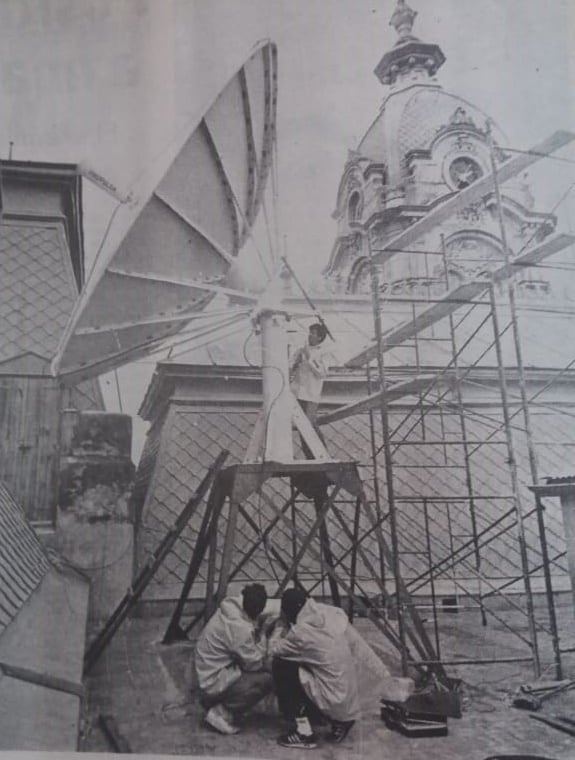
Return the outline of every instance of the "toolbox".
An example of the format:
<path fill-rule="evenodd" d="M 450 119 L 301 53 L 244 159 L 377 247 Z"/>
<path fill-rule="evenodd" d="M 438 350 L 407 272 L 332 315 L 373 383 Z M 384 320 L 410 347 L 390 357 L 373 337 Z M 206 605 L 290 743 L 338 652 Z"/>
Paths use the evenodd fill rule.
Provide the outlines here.
<path fill-rule="evenodd" d="M 425 737 L 448 736 L 447 716 L 436 713 L 409 709 L 405 703 L 400 703 L 381 699 L 381 718 L 389 729 L 395 730 L 408 737 Z"/>

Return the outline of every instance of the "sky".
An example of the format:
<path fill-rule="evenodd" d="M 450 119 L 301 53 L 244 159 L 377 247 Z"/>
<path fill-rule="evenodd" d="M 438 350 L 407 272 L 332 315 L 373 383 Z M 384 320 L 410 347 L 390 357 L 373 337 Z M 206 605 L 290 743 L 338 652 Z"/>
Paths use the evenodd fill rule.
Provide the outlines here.
<path fill-rule="evenodd" d="M 137 186 L 151 161 L 158 159 L 176 137 L 186 133 L 259 40 L 270 38 L 278 44 L 279 72 L 278 127 L 278 217 L 291 261 L 309 277 L 326 265 L 335 238 L 335 224 L 331 216 L 348 149 L 355 148 L 380 107 L 385 91 L 372 72 L 381 57 L 396 41 L 395 31 L 388 25 L 396 0 L 0 0 L 0 155 L 7 158 L 11 141 L 13 159 L 85 162 L 124 193 Z M 462 95 L 491 115 L 508 135 L 511 147 L 529 148 L 558 128 L 575 129 L 575 98 L 571 96 L 575 74 L 575 4 L 570 0 L 408 0 L 418 15 L 413 32 L 424 41 L 439 43 L 448 59 L 437 77 L 445 89 Z M 88 261 L 94 256 L 114 205 L 100 190 L 87 188 L 84 215 Z M 547 162 L 546 173 L 536 185 L 544 209 L 551 207 L 566 189 L 573 167 Z M 126 398 L 123 409 L 135 413 L 148 378 L 124 369 L 120 375 Z M 109 378 L 104 388 L 111 409 L 118 406 Z M 246 267 L 254 264 L 247 254 Z"/>

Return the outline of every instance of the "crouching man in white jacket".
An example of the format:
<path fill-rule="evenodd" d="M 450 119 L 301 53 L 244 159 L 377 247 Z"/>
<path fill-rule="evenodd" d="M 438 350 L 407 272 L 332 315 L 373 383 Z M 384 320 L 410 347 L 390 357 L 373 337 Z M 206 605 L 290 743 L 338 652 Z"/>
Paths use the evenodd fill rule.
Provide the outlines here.
<path fill-rule="evenodd" d="M 205 721 L 220 733 L 235 734 L 240 730 L 236 723 L 237 718 L 250 710 L 273 689 L 271 673 L 264 671 L 266 656 L 266 643 L 258 641 L 256 635 L 256 621 L 266 605 L 267 595 L 265 587 L 260 584 L 251 584 L 244 587 L 241 598 L 225 598 L 203 629 L 198 640 L 195 656 L 195 667 L 200 689 L 200 703 L 207 710 Z"/>
<path fill-rule="evenodd" d="M 295 728 L 278 738 L 278 743 L 282 746 L 305 749 L 317 747 L 310 720 L 322 716 L 331 722 L 331 732 L 327 740 L 337 743 L 342 742 L 361 713 L 355 665 L 346 634 L 350 622 L 343 610 L 309 600 L 302 589 L 285 590 L 281 602 L 282 617 L 290 625 L 285 637 L 269 641 L 269 653 L 273 655 L 272 672 L 279 709 L 284 717 L 294 722 Z"/>

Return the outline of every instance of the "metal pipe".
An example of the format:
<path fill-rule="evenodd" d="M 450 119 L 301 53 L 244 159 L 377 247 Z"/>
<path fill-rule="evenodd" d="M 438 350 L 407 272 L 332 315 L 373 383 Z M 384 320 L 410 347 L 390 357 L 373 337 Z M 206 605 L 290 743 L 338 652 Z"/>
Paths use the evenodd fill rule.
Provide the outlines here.
<path fill-rule="evenodd" d="M 381 518 L 382 510 L 378 474 L 378 467 L 377 452 L 375 432 L 375 414 L 373 408 L 370 408 L 369 413 L 370 438 L 373 473 L 373 483 L 376 513 L 379 522 Z M 383 584 L 385 588 L 386 571 L 384 558 L 379 550 L 379 567 Z M 368 396 L 372 393 L 371 371 L 369 363 L 366 364 L 366 373 Z"/>
<path fill-rule="evenodd" d="M 360 518 L 360 511 L 361 502 L 359 498 L 357 498 L 355 504 L 353 529 L 352 550 L 350 573 L 350 589 L 351 595 L 348 601 L 349 605 L 348 614 L 350 620 L 353 624 L 354 612 L 354 606 L 353 597 L 355 593 L 356 578 L 357 572 L 357 548 L 359 536 Z"/>
<path fill-rule="evenodd" d="M 441 659 L 440 642 L 437 609 L 437 600 L 435 590 L 435 581 L 433 569 L 433 562 L 431 544 L 428 507 L 426 500 L 424 498 L 424 515 L 428 563 L 428 568 L 430 581 L 432 604 L 434 627 L 434 631 L 436 646 L 437 657 Z"/>
<path fill-rule="evenodd" d="M 393 569 L 395 582 L 395 589 L 396 611 L 401 651 L 402 674 L 406 676 L 408 672 L 408 663 L 405 624 L 403 617 L 403 597 L 400 581 L 400 564 L 395 501 L 393 486 L 393 469 L 387 398 L 385 392 L 385 370 L 382 346 L 382 333 L 381 310 L 379 294 L 379 278 L 372 251 L 370 231 L 367 229 L 367 242 L 370 272 L 372 304 L 377 351 L 377 362 L 379 378 L 379 384 L 382 391 L 381 396 L 380 414 L 383 440 L 387 495 L 390 524 Z"/>
<path fill-rule="evenodd" d="M 285 327 L 285 316 L 282 312 L 262 311 L 259 316 L 259 322 L 261 326 L 262 350 L 262 390 L 263 394 L 262 409 L 266 423 L 264 437 L 264 459 L 268 461 L 293 462 L 293 447 L 292 436 L 287 432 L 291 430 L 291 415 L 292 403 L 290 394 L 287 337 Z"/>
<path fill-rule="evenodd" d="M 491 166 L 494 179 L 494 189 L 496 194 L 499 224 L 504 256 L 509 279 L 508 284 L 508 292 L 518 373 L 520 394 L 525 426 L 529 461 L 532 481 L 535 485 L 538 481 L 538 472 L 537 457 L 533 438 L 527 397 L 519 327 L 516 309 L 514 285 L 511 278 L 512 274 L 512 265 L 510 251 L 508 246 L 502 205 L 500 188 L 496 170 L 494 139 L 489 124 L 487 132 Z M 550 573 L 544 567 L 544 577 L 549 618 L 554 632 L 552 639 L 555 660 L 556 672 L 561 673 L 561 662 L 558 631 L 556 625 L 555 609 L 552 584 Z M 539 535 L 542 552 L 546 551 L 545 526 L 539 502 L 537 512 Z"/>
<path fill-rule="evenodd" d="M 467 443 L 467 427 L 464 412 L 463 396 L 461 388 L 461 381 L 453 314 L 449 313 L 450 338 L 452 350 L 452 355 L 454 359 L 455 389 L 464 458 L 466 487 L 469 499 L 469 507 L 474 545 L 476 569 L 479 575 L 481 571 L 481 559 L 477 534 L 478 534 L 477 522 L 475 509 L 474 492 L 470 465 L 469 450 Z M 450 280 L 445 237 L 442 233 L 441 238 L 441 246 L 443 254 L 443 262 L 446 285 L 449 291 Z M 487 625 L 486 613 L 481 605 L 481 617 L 483 626 Z M 480 606 L 482 603 L 481 585 L 479 590 Z"/>
<path fill-rule="evenodd" d="M 456 666 L 459 665 L 489 665 L 499 663 L 508 663 L 531 662 L 533 658 L 529 657 L 510 657 L 508 658 L 496 658 L 492 659 L 486 658 L 470 660 L 433 660 L 422 660 L 414 661 L 413 665 L 428 665 L 439 664 Z"/>
<path fill-rule="evenodd" d="M 497 358 L 502 408 L 505 424 L 505 434 L 507 445 L 508 457 L 517 523 L 517 533 L 526 598 L 528 623 L 532 644 L 533 663 L 535 675 L 539 677 L 541 670 L 537 642 L 537 635 L 530 578 L 521 499 L 517 468 L 517 463 L 515 457 L 513 436 L 510 424 L 507 397 L 507 389 L 500 338 L 494 285 L 490 283 L 489 290 L 491 305 L 493 328 Z"/>
<path fill-rule="evenodd" d="M 536 496 L 536 506 L 537 520 L 543 563 L 543 570 L 548 607 L 549 621 L 555 664 L 555 674 L 557 680 L 561 680 L 563 676 L 561 656 L 560 641 L 555 607 L 553 595 L 553 590 L 547 541 L 546 536 L 546 528 L 543 513 L 545 508 L 541 501 L 540 497 Z"/>

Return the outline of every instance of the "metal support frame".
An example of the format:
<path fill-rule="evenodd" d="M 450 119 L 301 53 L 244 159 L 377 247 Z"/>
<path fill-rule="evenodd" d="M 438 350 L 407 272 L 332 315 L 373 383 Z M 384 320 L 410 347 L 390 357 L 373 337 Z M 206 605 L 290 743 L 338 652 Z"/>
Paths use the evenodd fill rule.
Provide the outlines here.
<path fill-rule="evenodd" d="M 532 589 L 530 580 L 526 538 L 525 534 L 523 509 L 519 485 L 517 465 L 512 431 L 509 416 L 506 379 L 501 345 L 494 285 L 491 283 L 489 290 L 490 297 L 499 376 L 499 383 L 505 427 L 505 435 L 507 443 L 508 460 L 512 484 L 517 530 L 517 537 L 523 574 L 523 580 L 526 596 L 528 623 L 533 650 L 532 652 L 535 675 L 539 676 L 541 671 L 537 641 L 537 627 L 534 613 Z"/>
<path fill-rule="evenodd" d="M 518 254 L 513 261 L 507 242 L 499 180 L 504 177 L 496 163 L 495 148 L 490 138 L 492 170 L 491 183 L 495 196 L 504 263 L 494 271 L 491 281 L 465 283 L 451 289 L 445 242 L 441 236 L 441 251 L 429 252 L 443 257 L 446 293 L 443 297 L 430 299 L 428 306 L 418 313 L 413 303 L 411 319 L 383 334 L 382 326 L 382 302 L 377 265 L 383 263 L 395 249 L 395 239 L 376 252 L 373 248 L 369 228 L 365 231 L 370 266 L 374 338 L 373 344 L 348 362 L 349 366 L 365 366 L 369 397 L 329 413 L 324 423 L 368 410 L 370 417 L 371 460 L 377 478 L 378 455 L 383 454 L 386 483 L 386 507 L 389 511 L 389 531 L 392 555 L 390 564 L 396 577 L 401 577 L 397 508 L 402 502 L 423 503 L 425 539 L 421 554 L 427 555 L 427 568 L 416 580 L 406 584 L 411 592 L 430 583 L 437 652 L 440 648 L 437 618 L 437 578 L 461 564 L 476 579 L 479 590 L 475 596 L 484 626 L 489 614 L 518 636 L 530 649 L 529 657 L 520 657 L 520 661 L 531 661 L 536 677 L 541 673 L 538 632 L 549 633 L 552 641 L 557 679 L 561 677 L 561 655 L 542 505 L 538 502 L 535 510 L 525 514 L 519 485 L 514 440 L 515 425 L 510 421 L 518 414 L 522 415 L 532 481 L 537 483 L 537 458 L 529 411 L 513 277 L 518 265 L 530 266 L 570 244 L 572 237 L 559 235 Z M 448 450 L 458 446 L 462 452 L 466 495 L 445 499 L 423 494 L 418 497 L 403 497 L 394 489 L 394 470 L 408 465 L 397 465 L 393 459 L 402 446 L 411 446 L 418 430 L 421 438 L 417 445 L 444 446 L 445 468 L 451 468 Z M 414 351 L 416 379 L 422 376 L 421 345 L 426 340 L 447 340 L 451 347 L 451 360 L 424 383 L 405 382 L 406 394 L 416 394 L 418 401 L 393 429 L 390 423 L 390 401 L 401 397 L 401 382 L 392 387 L 386 383 L 385 352 L 399 347 Z M 511 492 L 497 497 L 511 502 L 513 507 L 480 531 L 477 521 L 477 502 L 495 497 L 476 493 L 473 478 L 473 454 L 484 445 L 506 446 Z M 503 424 L 480 440 L 469 439 L 467 418 L 472 414 L 492 424 L 486 415 L 466 409 L 463 394 L 463 383 L 488 353 L 495 351 Z M 521 576 L 525 593 L 525 609 L 503 592 L 509 584 L 497 585 L 483 576 L 481 549 L 515 529 L 521 564 Z M 469 540 L 457 548 L 453 542 L 453 530 L 449 528 L 447 556 L 433 562 L 429 510 L 442 504 L 448 509 L 453 505 L 467 505 L 471 526 Z M 510 415 L 501 339 L 509 329 L 512 334 L 521 408 Z M 443 427 L 445 410 L 458 416 L 460 434 L 457 441 L 428 441 L 425 419 L 432 411 L 439 411 Z M 485 599 L 502 596 L 509 605 L 525 615 L 529 632 L 527 637 L 485 607 Z M 531 579 L 542 567 L 550 623 L 548 628 L 536 622 Z M 489 321 L 493 327 L 494 337 L 485 350 L 463 369 L 459 359 Z M 535 514 L 543 564 L 530 567 L 524 521 Z M 506 285 L 511 321 L 500 330 L 494 288 L 495 283 Z M 478 307 L 488 309 L 486 314 L 458 346 L 456 333 Z M 449 338 L 423 337 L 422 333 L 444 317 L 448 318 Z M 398 592 L 396 600 L 400 645 L 407 650 L 406 637 L 401 635 L 403 604 Z M 376 448 L 374 411 L 378 407 L 383 443 Z M 375 359 L 377 363 L 377 392 L 373 394 L 370 362 Z M 376 510 L 382 514 L 381 494 L 376 487 Z M 489 290 L 489 300 L 477 303 L 477 295 Z M 454 583 L 465 593 L 471 593 L 453 576 Z M 498 430 L 504 431 L 505 440 L 493 439 Z M 455 310 L 467 311 L 460 319 L 455 320 Z M 417 251 L 423 255 L 428 276 L 427 252 Z M 483 658 L 465 662 L 487 663 Z M 410 228 L 408 236 L 414 237 L 415 230 Z M 441 382 L 448 390 L 437 388 Z M 451 393 L 455 403 L 447 399 Z"/>
<path fill-rule="evenodd" d="M 400 576 L 400 566 L 399 549 L 393 481 L 393 467 L 391 455 L 391 443 L 387 397 L 385 392 L 386 380 L 384 360 L 384 354 L 382 348 L 382 330 L 379 281 L 379 277 L 372 250 L 370 233 L 368 229 L 367 239 L 374 324 L 377 350 L 377 361 L 379 386 L 382 392 L 380 402 L 380 417 L 383 441 L 386 482 L 387 504 L 390 520 L 393 574 L 396 582 L 395 597 L 395 604 L 401 648 L 402 674 L 407 675 L 408 669 L 408 663 L 406 643 L 406 635 L 403 616 L 403 601 L 397 582 Z"/>
<path fill-rule="evenodd" d="M 508 287 L 508 294 L 512 325 L 514 345 L 518 374 L 522 413 L 525 427 L 530 471 L 533 484 L 538 482 L 538 467 L 530 416 L 529 405 L 527 398 L 519 325 L 515 300 L 515 287 L 511 276 L 512 270 L 512 259 L 508 244 L 502 204 L 500 185 L 496 172 L 495 148 L 492 132 L 488 128 L 488 138 L 491 167 L 494 172 L 494 187 L 497 203 L 498 220 L 505 262 L 509 272 Z M 545 588 L 549 617 L 553 632 L 552 641 L 554 652 L 557 678 L 561 678 L 561 664 L 559 640 L 557 633 L 552 583 L 546 559 L 547 549 L 545 530 L 540 501 L 537 499 L 537 519 L 541 551 L 543 555 Z M 537 652 L 537 643 L 534 637 L 534 647 Z M 536 662 L 536 673 L 539 666 Z"/>
<path fill-rule="evenodd" d="M 198 542 L 201 546 L 193 556 L 176 613 L 180 613 L 200 569 L 199 560 L 203 558 L 214 537 L 224 529 L 224 543 L 219 570 L 214 567 L 212 558 L 207 558 L 213 581 L 207 594 L 205 607 L 181 632 L 186 636 L 206 612 L 224 597 L 230 582 L 265 538 L 241 503 L 254 492 L 264 502 L 271 518 L 266 528 L 267 533 L 278 523 L 283 523 L 293 535 L 292 547 L 298 547 L 289 560 L 276 553 L 275 558 L 283 573 L 275 593 L 280 594 L 292 581 L 301 584 L 298 574 L 300 563 L 305 555 L 323 564 L 324 572 L 328 579 L 334 604 L 341 604 L 340 592 L 348 594 L 351 614 L 357 608 L 369 614 L 377 627 L 393 644 L 408 665 L 433 673 L 438 680 L 448 687 L 451 682 L 441 665 L 437 662 L 438 654 L 428 635 L 416 609 L 400 576 L 395 575 L 395 599 L 401 600 L 403 636 L 367 602 L 357 577 L 358 557 L 375 580 L 387 605 L 391 598 L 362 544 L 368 535 L 377 541 L 381 555 L 389 567 L 393 562 L 393 554 L 382 535 L 380 518 L 364 494 L 355 462 L 300 462 L 288 463 L 266 462 L 259 464 L 233 465 L 220 472 L 213 485 Z M 256 531 L 256 540 L 242 560 L 234 566 L 236 555 L 234 549 L 239 515 Z M 302 529 L 287 515 L 299 494 L 305 494 L 313 504 L 315 518 L 310 526 Z M 328 512 L 351 546 L 349 568 L 343 564 L 348 555 L 336 557 L 330 543 L 327 527 Z M 271 478 L 290 479 L 292 495 L 280 508 L 261 488 Z M 354 514 L 352 528 L 347 517 L 343 515 L 336 498 L 341 491 L 348 493 L 354 500 Z M 371 527 L 368 533 L 360 536 L 360 515 L 364 516 Z M 225 527 L 221 523 L 225 512 L 224 501 L 229 503 Z M 433 663 L 428 667 L 421 666 L 422 661 Z M 319 541 L 319 552 L 313 545 Z"/>
<path fill-rule="evenodd" d="M 478 532 L 470 458 L 467 428 L 461 383 L 461 374 L 457 346 L 456 333 L 453 313 L 449 313 L 448 318 L 450 341 L 455 378 L 455 392 L 458 416 L 461 435 L 465 472 L 465 477 L 471 523 L 474 548 L 475 563 L 478 576 L 480 579 L 481 567 L 481 558 L 478 539 Z M 441 243 L 446 289 L 450 290 L 450 276 L 444 235 L 441 235 Z M 479 593 L 479 601 L 483 627 L 488 623 L 483 605 L 481 587 Z"/>
<path fill-rule="evenodd" d="M 486 539 L 483 544 L 479 541 L 495 525 L 490 525 L 487 530 L 479 532 L 472 516 L 472 533 L 468 542 L 462 547 L 456 548 L 453 541 L 453 530 L 448 519 L 448 544 L 446 557 L 435 563 L 431 561 L 432 548 L 429 539 L 429 508 L 443 505 L 448 511 L 453 504 L 464 506 L 494 497 L 474 493 L 472 486 L 470 444 L 465 424 L 461 425 L 461 437 L 456 441 L 430 441 L 422 433 L 422 440 L 415 443 L 409 439 L 417 428 L 425 432 L 420 420 L 435 409 L 442 409 L 440 402 L 454 390 L 450 387 L 445 391 L 441 391 L 436 398 L 429 399 L 425 407 L 422 402 L 439 380 L 437 375 L 435 380 L 419 398 L 419 404 L 407 414 L 389 435 L 387 447 L 384 440 L 383 450 L 391 450 L 389 470 L 394 471 L 393 455 L 401 445 L 435 445 L 463 447 L 467 490 L 465 495 L 450 498 L 425 496 L 407 498 L 393 492 L 394 505 L 404 502 L 423 503 L 426 526 L 425 545 L 420 552 L 428 557 L 428 570 L 421 574 L 417 588 L 428 582 L 432 583 L 432 607 L 434 611 L 434 626 L 439 640 L 436 624 L 437 602 L 435 583 L 437 576 L 450 572 L 454 573 L 457 565 L 461 565 L 474 575 L 480 587 L 479 595 L 472 594 L 453 574 L 452 579 L 456 593 L 465 592 L 475 600 L 485 622 L 487 615 L 483 601 L 487 596 L 502 595 L 511 606 L 524 613 L 523 609 L 507 597 L 495 586 L 482 576 L 480 569 L 480 548 L 514 527 L 521 532 L 523 515 L 521 511 L 517 518 L 518 481 L 513 474 L 514 458 L 509 456 L 512 484 L 511 493 L 498 498 L 511 500 L 515 507 L 504 515 L 514 517 L 512 525 Z M 537 645 L 537 626 L 534 618 L 529 565 L 523 562 L 522 577 L 527 590 L 527 614 L 530 636 L 526 637 L 505 622 L 501 616 L 491 610 L 487 613 L 514 634 L 529 647 L 535 673 L 539 673 L 539 653 Z M 450 323 L 452 354 L 449 366 L 452 371 L 451 376 L 455 382 L 456 404 L 448 406 L 450 413 L 456 412 L 461 422 L 466 423 L 460 385 L 473 367 L 468 367 L 465 372 L 460 372 L 458 360 L 463 348 L 470 344 L 478 329 L 474 330 L 462 346 L 457 347 L 454 334 L 456 326 L 451 318 Z M 496 324 L 495 329 L 496 336 L 479 360 L 490 350 L 497 347 L 502 333 L 507 332 L 508 326 L 502 332 Z M 507 395 L 502 400 L 506 430 L 511 433 Z M 492 308 L 480 324 L 481 328 L 496 317 Z M 400 441 L 395 440 L 409 421 L 411 422 Z M 393 541 L 394 526 L 389 523 L 393 546 L 398 544 L 398 540 Z M 438 373 L 442 379 L 448 377 L 444 369 Z M 486 594 L 480 590 L 483 583 L 487 587 Z M 498 446 L 502 441 L 485 441 Z M 498 365 L 502 369 L 502 358 L 499 354 Z M 471 556 L 474 560 L 473 566 L 466 559 Z M 466 554 L 461 553 L 463 548 L 470 549 Z M 505 444 L 509 450 L 509 443 L 506 439 Z M 457 327 L 463 323 L 463 318 Z"/>
<path fill-rule="evenodd" d="M 427 557 L 427 570 L 422 575 L 425 583 L 430 582 L 436 647 L 440 653 L 440 642 L 437 611 L 436 577 L 451 571 L 455 594 L 470 593 L 456 577 L 455 570 L 458 565 L 464 565 L 468 571 L 472 570 L 480 587 L 479 595 L 471 595 L 477 602 L 484 624 L 488 621 L 481 589 L 482 582 L 488 586 L 490 595 L 497 594 L 498 590 L 481 576 L 480 545 L 481 534 L 478 530 L 475 518 L 475 503 L 488 497 L 474 493 L 471 473 L 470 446 L 471 442 L 468 437 L 461 385 L 472 368 L 467 368 L 465 372 L 460 371 L 459 358 L 464 349 L 471 344 L 480 329 L 493 319 L 490 311 L 460 346 L 456 344 L 455 331 L 465 320 L 469 312 L 456 325 L 451 310 L 446 313 L 449 320 L 449 336 L 448 341 L 451 346 L 451 358 L 447 367 L 439 372 L 425 390 L 417 388 L 418 405 L 406 414 L 394 429 L 390 431 L 388 406 L 385 402 L 385 390 L 381 395 L 382 428 L 387 430 L 381 450 L 388 452 L 386 472 L 388 479 L 388 499 L 391 490 L 393 506 L 404 501 L 422 502 L 425 522 L 425 544 L 419 553 Z M 413 441 L 408 438 L 420 429 L 421 439 L 416 445 L 442 445 L 446 458 L 448 447 L 462 447 L 466 482 L 466 494 L 449 499 L 438 497 L 425 497 L 405 499 L 394 492 L 391 474 L 397 466 L 392 458 L 400 445 L 414 446 Z M 426 438 L 425 416 L 435 409 L 440 409 L 442 426 L 444 422 L 442 401 L 455 390 L 456 397 L 455 412 L 459 418 L 460 438 L 456 441 L 433 441 Z M 448 511 L 448 535 L 447 557 L 434 564 L 429 529 L 429 508 L 442 506 Z M 462 547 L 456 548 L 451 523 L 450 507 L 458 504 L 469 507 L 472 526 L 470 540 L 464 545 L 471 549 L 466 555 L 461 554 Z M 381 306 L 379 302 L 379 286 L 375 272 L 375 285 L 372 289 L 374 308 L 376 343 L 378 339 L 377 323 L 381 324 Z M 410 330 L 406 328 L 405 333 L 414 335 L 415 363 L 417 371 L 421 375 L 420 354 L 421 337 L 417 329 Z M 399 575 L 399 538 L 397 534 L 397 522 L 390 521 L 391 544 L 397 552 L 396 571 Z M 444 380 L 453 377 L 454 385 L 450 382 L 446 391 L 437 391 L 437 398 L 429 398 L 431 391 L 436 388 L 440 380 Z M 491 616 L 510 631 L 515 632 L 497 613 L 489 612 Z M 446 287 L 449 291 L 449 280 L 445 254 L 443 249 Z M 532 640 L 519 634 L 519 638 L 532 650 Z M 475 559 L 473 568 L 465 558 L 470 555 Z M 381 382 L 382 362 L 377 362 L 380 373 L 380 383 L 385 389 L 385 384 Z M 416 324 L 418 317 L 412 309 L 412 322 Z M 494 340 L 480 358 L 497 344 Z M 515 490 L 507 497 L 515 500 Z M 454 412 L 453 405 L 448 406 L 450 413 Z M 492 441 L 496 445 L 501 445 L 501 441 Z M 505 515 L 516 513 L 513 509 Z M 402 439 L 396 439 L 403 432 Z M 445 466 L 450 467 L 447 458 Z"/>

